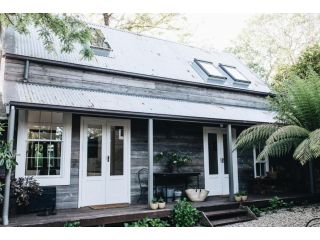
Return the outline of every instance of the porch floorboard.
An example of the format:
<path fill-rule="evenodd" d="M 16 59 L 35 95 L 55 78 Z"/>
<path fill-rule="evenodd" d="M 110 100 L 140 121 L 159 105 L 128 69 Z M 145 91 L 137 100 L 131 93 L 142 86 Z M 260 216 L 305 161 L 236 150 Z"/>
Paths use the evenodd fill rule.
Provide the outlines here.
<path fill-rule="evenodd" d="M 57 210 L 57 215 L 43 216 L 38 216 L 35 214 L 18 215 L 10 220 L 9 226 L 21 226 L 25 227 L 30 226 L 63 226 L 65 222 L 80 221 L 81 226 L 91 226 L 104 225 L 117 224 L 125 222 L 135 221 L 147 217 L 152 217 L 150 218 L 158 217 L 162 218 L 170 216 L 171 211 L 174 205 L 173 203 L 168 203 L 166 209 L 160 210 L 150 210 L 146 204 L 133 204 L 127 207 L 121 208 L 103 209 L 95 210 L 88 207 L 73 209 L 65 209 Z M 208 207 L 233 205 L 237 202 L 231 201 L 225 196 L 210 197 L 204 202 L 193 203 L 194 206 L 200 209 Z M 314 196 L 306 194 L 294 194 L 279 196 L 282 200 L 293 201 L 291 200 L 302 201 L 307 200 L 315 202 L 316 201 L 320 201 L 320 195 Z M 254 196 L 250 195 L 244 205 L 262 205 L 269 201 L 272 197 L 270 196 Z"/>

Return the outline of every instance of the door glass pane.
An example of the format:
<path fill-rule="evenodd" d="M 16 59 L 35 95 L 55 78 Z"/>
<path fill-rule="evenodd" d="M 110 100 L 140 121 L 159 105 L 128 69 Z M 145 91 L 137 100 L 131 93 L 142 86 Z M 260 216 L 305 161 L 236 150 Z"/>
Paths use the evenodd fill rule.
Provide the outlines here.
<path fill-rule="evenodd" d="M 87 176 L 101 176 L 102 151 L 102 126 L 100 125 L 88 125 L 87 140 L 87 145 L 88 143 L 87 150 Z"/>
<path fill-rule="evenodd" d="M 218 160 L 217 143 L 217 134 L 211 133 L 209 133 L 208 136 L 208 141 L 209 159 L 209 174 L 218 174 Z"/>
<path fill-rule="evenodd" d="M 111 136 L 110 151 L 111 149 L 110 156 L 110 174 L 111 176 L 118 175 L 123 175 L 123 160 L 124 152 L 123 154 L 124 148 L 124 130 L 123 126 L 111 126 Z"/>
<path fill-rule="evenodd" d="M 224 174 L 228 174 L 229 173 L 228 169 L 229 171 L 228 166 L 228 150 L 227 145 L 228 147 L 227 142 L 227 135 L 225 134 L 223 134 L 223 145 L 224 161 Z"/>

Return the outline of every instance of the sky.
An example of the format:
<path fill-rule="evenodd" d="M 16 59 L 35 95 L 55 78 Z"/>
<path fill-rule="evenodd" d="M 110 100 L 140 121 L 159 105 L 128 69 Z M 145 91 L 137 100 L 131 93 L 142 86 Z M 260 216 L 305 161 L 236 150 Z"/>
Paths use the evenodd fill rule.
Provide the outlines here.
<path fill-rule="evenodd" d="M 227 13 L 229 14 L 186 14 L 188 25 L 189 23 L 188 30 L 192 35 L 190 39 L 190 43 L 195 46 L 198 46 L 203 48 L 212 49 L 223 50 L 230 45 L 231 40 L 236 39 L 242 28 L 244 27 L 247 20 L 254 16 L 254 14 L 233 14 Z"/>

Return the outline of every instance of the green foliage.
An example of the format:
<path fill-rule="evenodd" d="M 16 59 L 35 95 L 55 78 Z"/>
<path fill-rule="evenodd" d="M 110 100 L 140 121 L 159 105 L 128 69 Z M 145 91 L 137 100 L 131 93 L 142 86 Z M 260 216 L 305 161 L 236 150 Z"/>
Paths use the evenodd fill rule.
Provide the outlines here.
<path fill-rule="evenodd" d="M 3 189 L 3 188 L 5 185 L 0 182 L 0 205 L 2 202 L 4 197 L 2 193 Z"/>
<path fill-rule="evenodd" d="M 80 227 L 80 221 L 69 221 L 71 222 L 66 222 L 64 223 L 64 227 Z"/>
<path fill-rule="evenodd" d="M 268 213 L 273 212 L 271 213 L 278 212 L 276 211 L 283 208 L 287 208 L 289 210 L 291 210 L 294 205 L 294 201 L 293 203 L 292 201 L 288 203 L 280 199 L 280 198 L 276 196 L 269 200 L 267 207 L 263 208 L 259 208 L 254 205 L 250 206 L 250 210 L 258 217 L 260 217 L 263 212 Z"/>
<path fill-rule="evenodd" d="M 155 197 L 153 200 L 152 198 L 152 203 L 158 203 L 158 201 Z"/>
<path fill-rule="evenodd" d="M 234 196 L 239 197 L 241 197 L 242 196 L 240 192 L 236 193 L 235 192 Z"/>
<path fill-rule="evenodd" d="M 265 79 L 271 81 L 276 73 L 278 67 L 284 64 L 294 64 L 297 60 L 301 52 L 305 51 L 305 48 L 318 42 L 320 38 L 320 28 L 319 30 L 320 19 L 318 14 L 257 14 L 247 21 L 246 25 L 232 43 L 231 47 L 226 50 L 232 52 L 245 62 L 251 69 Z M 313 58 L 312 54 L 309 59 Z"/>
<path fill-rule="evenodd" d="M 127 227 L 168 227 L 170 226 L 168 222 L 159 218 L 145 218 L 143 219 L 135 222 L 129 223 L 125 223 L 124 226 Z"/>
<path fill-rule="evenodd" d="M 283 65 L 278 67 L 277 72 L 277 73 L 274 78 L 272 84 L 274 88 L 278 88 L 281 87 L 282 83 L 288 79 L 293 75 L 296 75 L 302 78 L 306 77 L 308 75 L 308 71 L 312 70 L 318 74 L 320 74 L 320 44 L 316 42 L 316 44 L 310 46 L 305 49 L 294 64 L 290 65 Z"/>
<path fill-rule="evenodd" d="M 235 146 L 241 150 L 250 148 L 258 144 L 266 145 L 256 160 L 261 160 L 267 156 L 272 157 L 281 157 L 290 154 L 303 165 L 308 161 L 320 157 L 320 93 L 320 75 L 310 69 L 304 78 L 294 76 L 289 80 L 285 80 L 280 87 L 275 89 L 275 96 L 269 99 L 273 110 L 277 113 L 277 124 L 264 124 L 251 127 L 243 131 L 239 136 Z"/>
<path fill-rule="evenodd" d="M 255 214 L 256 217 L 260 217 L 262 212 L 261 210 L 254 205 L 253 205 L 249 207 L 251 211 Z"/>
<path fill-rule="evenodd" d="M 166 161 L 166 167 L 170 170 L 171 170 L 176 167 L 178 169 L 186 165 L 192 161 L 190 155 L 181 153 L 182 152 L 162 152 L 158 154 L 155 157 L 156 162 L 165 161 Z"/>
<path fill-rule="evenodd" d="M 191 203 L 189 202 L 188 202 L 185 198 L 181 200 L 176 204 L 175 205 L 172 214 L 172 222 L 174 226 L 179 227 L 190 227 L 195 226 L 199 223 L 200 217 L 200 213 L 197 209 L 193 207 Z"/>
<path fill-rule="evenodd" d="M 23 206 L 25 207 L 29 205 L 31 199 L 36 197 L 42 194 L 42 190 L 37 180 L 32 177 L 21 177 L 17 179 L 13 179 L 11 182 L 11 194 L 16 198 L 16 202 L 19 206 Z"/>
<path fill-rule="evenodd" d="M 0 21 L 1 31 L 5 27 L 10 26 L 20 33 L 25 34 L 29 33 L 28 27 L 32 25 L 37 28 L 40 37 L 45 47 L 50 53 L 55 51 L 54 45 L 55 37 L 60 43 L 60 51 L 68 53 L 74 51 L 74 44 L 79 44 L 82 46 L 81 53 L 85 59 L 90 59 L 93 57 L 93 53 L 89 46 L 91 38 L 91 33 L 85 22 L 81 21 L 78 15 L 64 14 L 42 13 L 0 13 Z"/>
<path fill-rule="evenodd" d="M 159 203 L 164 203 L 165 202 L 163 198 L 161 196 L 158 200 Z"/>
<path fill-rule="evenodd" d="M 7 170 L 14 168 L 17 164 L 15 157 L 11 150 L 11 144 L 13 143 L 7 143 L 9 142 L 2 141 L 0 144 L 0 166 L 4 166 Z"/>

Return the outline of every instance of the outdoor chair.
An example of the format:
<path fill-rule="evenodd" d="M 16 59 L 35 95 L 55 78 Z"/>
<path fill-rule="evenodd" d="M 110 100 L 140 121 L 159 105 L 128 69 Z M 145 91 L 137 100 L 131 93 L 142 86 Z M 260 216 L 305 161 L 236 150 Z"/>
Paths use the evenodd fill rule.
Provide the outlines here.
<path fill-rule="evenodd" d="M 147 168 L 143 168 L 139 170 L 137 174 L 138 175 L 138 179 L 140 188 L 140 195 L 137 201 L 137 203 L 139 203 L 141 199 L 142 200 L 144 196 L 147 196 L 148 188 L 148 176 L 149 172 Z"/>

